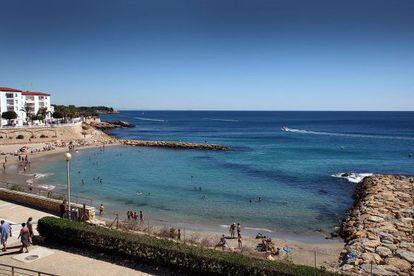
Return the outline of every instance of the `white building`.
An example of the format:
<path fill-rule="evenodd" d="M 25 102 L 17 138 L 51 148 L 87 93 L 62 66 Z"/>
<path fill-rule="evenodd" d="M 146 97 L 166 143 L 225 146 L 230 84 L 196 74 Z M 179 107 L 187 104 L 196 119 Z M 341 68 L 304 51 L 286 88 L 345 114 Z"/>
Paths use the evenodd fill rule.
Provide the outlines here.
<path fill-rule="evenodd" d="M 36 115 L 41 108 L 46 108 L 47 112 L 46 119 L 50 119 L 53 111 L 51 104 L 50 94 L 41 92 L 28 91 L 24 91 L 17 89 L 6 87 L 0 87 L 0 114 L 7 111 L 15 111 L 18 116 L 16 120 L 12 120 L 14 125 L 21 126 L 30 122 L 30 118 L 27 118 L 27 115 Z M 9 122 L 1 117 L 0 122 L 0 126 L 4 126 Z"/>

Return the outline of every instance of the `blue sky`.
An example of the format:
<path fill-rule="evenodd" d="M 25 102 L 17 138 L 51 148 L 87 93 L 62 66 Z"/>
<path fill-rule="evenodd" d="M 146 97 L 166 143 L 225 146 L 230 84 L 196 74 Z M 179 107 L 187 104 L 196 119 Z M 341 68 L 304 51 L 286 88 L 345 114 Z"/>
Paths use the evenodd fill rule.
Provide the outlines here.
<path fill-rule="evenodd" d="M 52 92 L 54 103 L 84 105 L 107 105 L 119 108 L 152 109 L 303 110 L 414 110 L 414 0 L 319 1 L 295 0 L 277 1 L 228 1 L 224 0 L 162 1 L 106 1 L 102 0 L 74 1 L 6 1 L 0 0 L 2 15 L 0 19 L 0 86 Z"/>

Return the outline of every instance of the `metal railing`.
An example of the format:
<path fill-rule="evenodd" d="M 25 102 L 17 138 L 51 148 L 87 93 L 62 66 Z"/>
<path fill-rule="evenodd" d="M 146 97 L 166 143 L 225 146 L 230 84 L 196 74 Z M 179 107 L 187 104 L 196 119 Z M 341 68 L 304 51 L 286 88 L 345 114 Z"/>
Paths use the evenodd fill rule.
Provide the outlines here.
<path fill-rule="evenodd" d="M 1 275 L 10 275 L 14 276 L 21 275 L 35 275 L 39 276 L 43 275 L 52 276 L 58 276 L 55 274 L 53 274 L 35 270 L 9 265 L 4 264 L 0 264 L 0 271 Z M 5 274 L 8 273 L 10 274 Z"/>

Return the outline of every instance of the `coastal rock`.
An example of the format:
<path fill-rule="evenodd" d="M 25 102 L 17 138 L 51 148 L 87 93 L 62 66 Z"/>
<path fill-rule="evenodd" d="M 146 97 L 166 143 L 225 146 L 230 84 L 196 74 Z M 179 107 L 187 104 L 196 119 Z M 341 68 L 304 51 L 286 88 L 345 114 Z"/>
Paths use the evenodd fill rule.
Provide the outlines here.
<path fill-rule="evenodd" d="M 378 246 L 376 249 L 377 254 L 378 254 L 382 257 L 386 257 L 391 255 L 392 253 L 392 252 L 389 248 L 382 246 Z"/>
<path fill-rule="evenodd" d="M 361 264 L 361 269 L 366 273 L 371 273 L 372 270 L 372 274 L 376 275 L 389 276 L 395 275 L 393 272 L 386 270 L 384 266 L 380 265 L 372 264 L 363 264 L 362 266 Z"/>
<path fill-rule="evenodd" d="M 414 263 L 414 252 L 407 251 L 403 250 L 398 250 L 396 251 L 397 255 L 406 260 L 412 264 Z"/>
<path fill-rule="evenodd" d="M 407 261 L 403 259 L 397 257 L 393 257 L 391 258 L 387 258 L 386 260 L 386 264 L 391 265 L 398 268 L 402 271 L 406 271 L 410 270 L 411 266 L 410 262 Z"/>
<path fill-rule="evenodd" d="M 340 233 L 346 242 L 345 248 L 348 252 L 342 262 L 347 264 L 346 271 L 357 274 L 370 274 L 372 264 L 372 274 L 377 275 L 414 275 L 413 265 L 414 261 L 414 202 L 412 197 L 413 185 L 413 179 L 404 176 L 377 175 L 368 177 L 356 185 L 354 194 L 355 200 L 353 208 L 348 212 L 348 216 L 341 225 Z M 346 256 L 351 252 L 361 259 L 347 259 Z M 362 264 L 358 260 L 362 260 Z"/>

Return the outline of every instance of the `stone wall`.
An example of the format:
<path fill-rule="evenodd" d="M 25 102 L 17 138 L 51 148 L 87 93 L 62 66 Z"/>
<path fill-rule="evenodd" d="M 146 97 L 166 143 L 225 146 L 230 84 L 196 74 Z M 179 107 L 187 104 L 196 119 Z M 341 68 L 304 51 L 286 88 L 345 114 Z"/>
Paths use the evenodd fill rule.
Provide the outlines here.
<path fill-rule="evenodd" d="M 59 216 L 60 210 L 60 205 L 62 201 L 41 196 L 22 192 L 9 190 L 4 188 L 0 188 L 0 199 L 12 202 L 30 207 L 51 213 Z M 86 206 L 86 217 L 90 220 L 95 220 L 95 208 L 88 206 Z M 82 205 L 73 203 L 70 205 L 74 208 L 83 209 Z"/>
<path fill-rule="evenodd" d="M 414 178 L 395 175 L 379 175 L 366 178 L 356 186 L 355 195 L 355 205 L 344 222 L 341 231 L 346 243 L 341 259 L 342 263 L 341 270 L 361 275 L 373 273 L 375 275 L 414 275 L 414 202 L 413 198 L 414 190 Z"/>
<path fill-rule="evenodd" d="M 28 142 L 29 140 L 34 143 L 35 142 L 50 142 L 60 140 L 66 140 L 66 141 L 85 138 L 82 134 L 82 127 L 81 123 L 73 125 L 58 126 L 48 127 L 33 127 L 21 128 L 23 127 L 15 128 L 0 128 L 0 145 L 11 144 L 16 144 Z"/>

